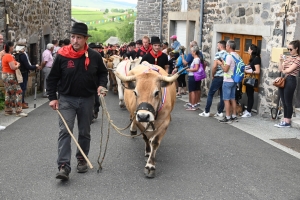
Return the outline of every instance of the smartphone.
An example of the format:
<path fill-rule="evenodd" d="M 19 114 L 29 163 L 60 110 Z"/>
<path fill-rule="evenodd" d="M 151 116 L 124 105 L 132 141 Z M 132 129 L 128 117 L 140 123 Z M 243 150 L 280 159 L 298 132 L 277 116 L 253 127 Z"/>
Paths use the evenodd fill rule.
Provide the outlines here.
<path fill-rule="evenodd" d="M 224 61 L 220 58 L 217 59 L 222 62 Z"/>

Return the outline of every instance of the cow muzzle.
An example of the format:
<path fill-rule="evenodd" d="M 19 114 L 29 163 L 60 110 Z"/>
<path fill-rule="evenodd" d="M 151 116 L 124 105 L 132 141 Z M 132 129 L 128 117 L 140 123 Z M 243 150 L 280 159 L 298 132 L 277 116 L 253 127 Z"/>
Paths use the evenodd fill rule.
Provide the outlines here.
<path fill-rule="evenodd" d="M 155 119 L 156 112 L 152 105 L 148 103 L 144 102 L 140 104 L 139 105 L 136 111 L 136 120 L 139 122 L 153 122 Z"/>

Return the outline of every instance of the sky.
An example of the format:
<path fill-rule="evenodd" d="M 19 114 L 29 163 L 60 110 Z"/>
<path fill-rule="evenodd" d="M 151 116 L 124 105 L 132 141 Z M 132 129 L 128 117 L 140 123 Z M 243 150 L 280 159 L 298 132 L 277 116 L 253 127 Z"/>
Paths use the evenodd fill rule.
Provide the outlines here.
<path fill-rule="evenodd" d="M 128 3 L 137 4 L 137 0 L 124 0 Z M 119 0 L 112 0 L 110 1 L 117 2 L 123 2 L 125 1 Z"/>

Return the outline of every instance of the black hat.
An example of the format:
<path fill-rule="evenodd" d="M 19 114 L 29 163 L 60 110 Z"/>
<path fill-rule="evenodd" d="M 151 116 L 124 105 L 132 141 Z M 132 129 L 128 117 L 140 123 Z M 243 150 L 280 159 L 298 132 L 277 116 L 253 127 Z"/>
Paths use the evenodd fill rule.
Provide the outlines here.
<path fill-rule="evenodd" d="M 135 42 L 131 42 L 126 46 L 135 46 L 136 43 Z"/>
<path fill-rule="evenodd" d="M 151 39 L 151 44 L 161 44 L 161 42 L 159 38 L 160 37 L 155 36 L 152 36 Z"/>
<path fill-rule="evenodd" d="M 98 46 L 94 43 L 90 43 L 89 46 L 91 48 L 98 48 Z"/>
<path fill-rule="evenodd" d="M 136 44 L 138 44 L 142 45 L 142 40 L 138 40 L 137 39 Z"/>
<path fill-rule="evenodd" d="M 88 34 L 88 29 L 87 25 L 83 23 L 78 23 L 76 21 L 72 27 L 71 31 L 69 31 L 69 33 L 81 35 L 85 36 L 92 37 L 92 36 Z"/>

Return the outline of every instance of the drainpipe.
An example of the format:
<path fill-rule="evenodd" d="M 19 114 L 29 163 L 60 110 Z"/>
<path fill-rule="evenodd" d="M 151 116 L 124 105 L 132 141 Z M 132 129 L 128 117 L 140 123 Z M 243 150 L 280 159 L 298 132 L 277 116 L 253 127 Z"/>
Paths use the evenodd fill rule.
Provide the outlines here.
<path fill-rule="evenodd" d="M 200 13 L 200 20 L 199 25 L 200 23 L 199 27 L 200 25 L 200 31 L 199 29 L 200 33 L 199 43 L 199 47 L 202 51 L 202 44 L 203 30 L 202 32 L 203 26 L 203 17 L 204 13 L 203 15 L 204 7 L 204 0 L 201 0 Z"/>
<path fill-rule="evenodd" d="M 9 17 L 6 6 L 6 1 L 4 0 L 5 15 L 6 23 L 6 28 L 5 33 L 6 37 L 5 35 L 6 38 L 6 42 L 8 39 L 8 29 L 9 21 Z"/>
<path fill-rule="evenodd" d="M 163 0 L 161 0 L 160 11 L 160 38 L 162 42 L 162 27 L 163 29 L 162 23 L 162 19 L 163 15 L 162 17 L 163 11 Z"/>

